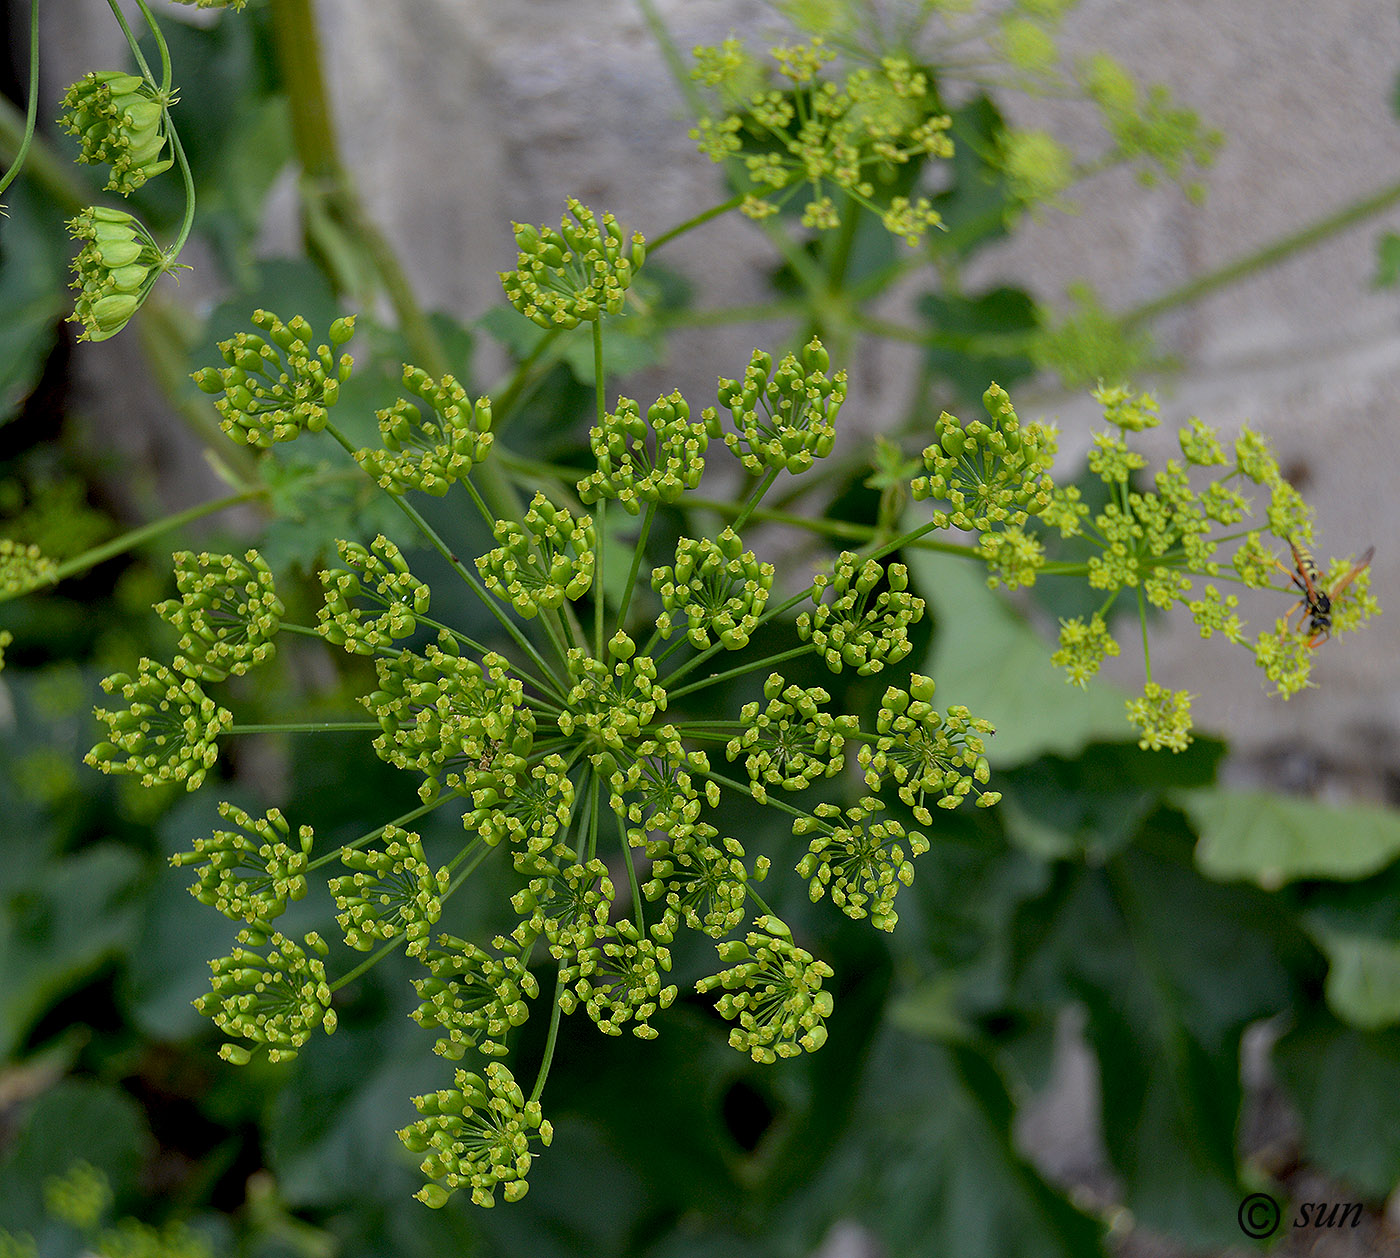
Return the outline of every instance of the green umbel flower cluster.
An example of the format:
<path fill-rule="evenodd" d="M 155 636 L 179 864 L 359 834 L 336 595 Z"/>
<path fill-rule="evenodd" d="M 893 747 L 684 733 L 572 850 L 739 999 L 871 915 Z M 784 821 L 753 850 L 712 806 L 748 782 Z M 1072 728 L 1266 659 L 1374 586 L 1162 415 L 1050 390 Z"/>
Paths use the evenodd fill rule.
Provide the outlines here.
<path fill-rule="evenodd" d="M 533 1158 L 532 1141 L 547 1146 L 552 1142 L 552 1126 L 543 1116 L 538 1100 L 527 1101 L 509 1069 L 500 1062 L 490 1062 L 481 1074 L 458 1070 L 453 1088 L 413 1098 L 421 1118 L 398 1134 L 412 1152 L 426 1154 L 420 1167 L 430 1182 L 415 1195 L 427 1205 L 439 1209 L 458 1188 L 469 1188 L 474 1205 L 493 1207 L 498 1186 L 507 1202 L 519 1200 L 528 1191 L 527 1175 Z"/>
<path fill-rule="evenodd" d="M 403 386 L 418 399 L 418 403 L 401 398 L 377 414 L 384 450 L 357 450 L 354 457 L 386 489 L 397 491 L 418 490 L 440 497 L 488 453 L 493 441 L 491 403 L 487 397 L 472 402 L 463 387 L 450 374 L 437 382 L 420 369 L 406 364 L 403 375 Z"/>
<path fill-rule="evenodd" d="M 337 918 L 349 947 L 366 952 L 386 941 L 403 935 L 410 956 L 423 954 L 441 913 L 441 900 L 448 891 L 450 876 L 446 869 L 432 869 L 427 862 L 419 836 L 391 825 L 385 828 L 382 849 L 342 851 L 341 860 L 354 873 L 331 879 L 328 885 L 338 910 Z"/>
<path fill-rule="evenodd" d="M 1000 792 L 980 790 L 990 777 L 984 739 L 994 732 L 989 722 L 973 717 L 966 708 L 956 704 L 942 715 L 931 704 L 935 686 L 933 679 L 914 672 L 907 687 L 888 687 L 883 697 L 877 719 L 878 738 L 862 745 L 858 759 L 866 774 L 867 784 L 874 790 L 884 778 L 896 783 L 898 795 L 923 825 L 933 823 L 926 802 L 932 796 L 942 809 L 956 808 L 970 794 L 976 793 L 978 807 L 989 807 L 1000 801 Z"/>
<path fill-rule="evenodd" d="M 339 541 L 338 550 L 347 568 L 323 571 L 320 575 L 326 599 L 318 614 L 320 632 L 327 641 L 344 647 L 348 652 L 369 655 L 379 649 L 391 646 L 395 640 L 411 636 L 417 628 L 417 619 L 429 611 L 430 589 L 414 577 L 396 545 L 380 534 L 367 548 L 353 542 Z M 381 612 L 369 618 L 351 600 L 362 600 Z"/>
<path fill-rule="evenodd" d="M 945 411 L 934 424 L 935 441 L 922 451 L 924 474 L 913 479 L 910 489 L 915 499 L 947 504 L 933 512 L 938 527 L 987 532 L 1024 525 L 1031 515 L 1044 516 L 1054 501 L 1054 486 L 1049 473 L 1055 454 L 1054 433 L 1036 423 L 1023 428 L 1005 390 L 993 384 L 983 397 L 991 424 L 976 419 L 965 425 Z"/>
<path fill-rule="evenodd" d="M 220 390 L 234 438 L 264 445 L 324 427 L 411 521 L 505 634 L 488 643 L 429 616 L 430 589 L 413 571 L 413 552 L 386 538 L 338 544 L 343 566 L 321 574 L 326 598 L 312 634 L 374 661 L 375 680 L 362 700 L 378 728 L 374 752 L 417 778 L 421 806 L 310 862 L 311 831 L 226 808 L 233 825 L 177 859 L 200 867 L 195 895 L 248 924 L 232 956 L 213 962 L 213 989 L 199 1004 L 231 1037 L 229 1060 L 291 1056 L 317 1028 L 335 1028 L 326 946 L 314 932 L 299 943 L 273 925 L 313 869 L 337 857 L 346 870 L 329 881 L 344 944 L 356 960 L 341 983 L 400 946 L 420 965 L 415 1016 L 446 1059 L 467 1061 L 455 1087 L 416 1100 L 422 1118 L 400 1134 L 424 1159 L 422 1201 L 439 1206 L 462 1187 L 480 1204 L 522 1195 L 535 1148 L 552 1134 L 538 1107 L 562 1016 L 582 1012 L 606 1035 L 657 1036 L 680 987 L 667 981 L 678 936 L 687 929 L 716 940 L 722 969 L 694 986 L 732 1026 L 730 1044 L 763 1063 L 822 1047 L 833 1008 L 829 967 L 804 948 L 758 892 L 775 863 L 785 859 L 815 899 L 887 931 L 933 835 L 940 809 L 997 804 L 986 747 L 993 728 L 963 706 L 935 709 L 933 678 L 899 672 L 925 608 L 896 555 L 937 529 L 973 532 L 976 544 L 932 543 L 987 565 L 992 584 L 1029 585 L 1039 575 L 1073 573 L 1106 596 L 1100 611 L 1064 625 L 1056 660 L 1082 685 L 1117 648 L 1107 614 L 1122 591 L 1163 606 L 1184 602 L 1201 631 L 1249 644 L 1225 581 L 1266 587 L 1280 567 L 1261 532 L 1243 530 L 1249 485 L 1265 489 L 1272 535 L 1306 542 L 1309 515 L 1260 438 L 1242 432 L 1233 451 L 1198 421 L 1182 433 L 1184 464 L 1168 463 L 1148 491 L 1132 484 L 1146 466 L 1128 438 L 1157 421 L 1154 401 L 1124 389 L 1100 389 L 1108 429 L 1093 442 L 1090 466 L 1110 490 L 1098 514 L 1053 481 L 1054 432 L 1020 420 L 1004 389 L 987 389 L 985 422 L 940 416 L 918 461 L 886 442 L 873 481 L 883 500 L 868 546 L 843 551 L 779 601 L 774 566 L 744 548 L 743 528 L 780 476 L 802 473 L 831 451 L 846 381 L 816 340 L 780 360 L 756 351 L 742 380 L 722 379 L 699 424 L 680 394 L 665 395 L 645 414 L 624 398 L 609 412 L 599 389 L 591 471 L 535 496 L 519 519 L 494 519 L 473 477 L 490 446 L 490 400 L 409 367 L 403 379 L 413 397 L 380 414 L 388 452 L 358 450 L 326 415 L 339 377 L 328 345 L 312 354 L 305 320 L 258 315 L 265 333 L 221 346 L 228 368 L 201 375 Z M 161 610 L 183 633 L 178 672 L 145 660 L 138 679 L 115 676 L 129 707 L 100 714 L 114 734 L 92 754 L 105 768 L 196 784 L 232 719 L 198 685 L 266 659 L 283 611 L 259 558 L 181 558 L 180 601 Z M 522 232 L 523 271 L 505 279 L 508 293 L 568 281 L 580 306 L 525 304 L 552 327 L 614 311 L 643 247 L 628 256 L 616 225 L 572 207 L 576 224 L 556 239 Z M 689 536 L 684 505 L 710 438 L 719 437 L 752 478 L 751 494 L 718 535 Z M 438 933 L 452 895 L 483 862 L 510 882 L 514 927 L 486 940 Z M 495 547 L 462 560 L 410 503 L 411 492 L 459 492 L 487 520 Z M 1145 747 L 1180 749 L 1189 739 L 1189 695 L 1159 686 L 1150 675 L 1127 715 Z M 507 1067 L 518 1029 L 539 1010 L 542 968 L 555 971 L 543 1068 L 528 1102 Z M 1348 632 L 1374 611 L 1363 566 L 1330 564 L 1315 579 L 1333 598 L 1333 631 Z M 801 671 L 813 667 L 887 681 L 872 724 L 843 709 Z M 1252 647 L 1285 689 L 1310 651 L 1296 628 Z M 763 853 L 765 826 L 741 842 L 733 819 L 772 809 L 801 851 Z M 1097 542 L 1098 552 L 1080 565 L 1047 560 L 1047 529 Z M 716 713 L 712 695 L 748 674 L 765 679 L 760 696 Z M 461 817 L 461 838 L 411 823 L 445 806 Z M 592 253 L 587 282 L 557 260 L 565 249 Z M 909 500 L 930 502 L 927 523 L 898 524 Z M 1217 529 L 1237 542 L 1228 566 L 1216 560 Z M 628 530 L 636 540 L 630 565 L 614 563 Z M 1203 598 L 1191 598 L 1193 575 L 1210 576 Z M 841 798 L 854 767 L 864 789 Z"/>
<path fill-rule="evenodd" d="M 303 431 L 318 432 L 326 426 L 330 407 L 338 400 L 340 385 L 349 378 L 353 361 L 348 353 L 336 358 L 335 351 L 353 338 L 354 316 L 334 320 L 329 331 L 329 343 L 312 348 L 313 330 L 300 315 L 285 324 L 269 311 L 257 310 L 250 319 L 260 333 L 240 333 L 218 345 L 225 367 L 202 369 L 192 377 L 201 391 L 218 396 L 215 404 L 223 431 L 235 441 L 262 448 L 297 438 Z"/>
<path fill-rule="evenodd" d="M 729 651 L 744 648 L 767 603 L 774 576 L 774 565 L 757 561 L 753 551 L 743 551 L 740 537 L 727 527 L 714 539 L 679 539 L 674 565 L 652 569 L 652 585 L 665 609 L 656 621 L 657 632 L 668 639 L 682 617 L 687 624 L 686 635 L 691 644 L 702 650 L 712 646 L 711 633 Z"/>
<path fill-rule="evenodd" d="M 58 122 L 62 129 L 80 140 L 79 162 L 90 164 L 109 163 L 112 172 L 104 189 L 128 196 L 151 178 L 172 167 L 174 158 L 166 153 L 169 139 L 165 126 L 165 109 L 175 100 L 161 97 L 142 76 L 116 71 L 91 72 L 68 88 L 63 99 L 63 112 Z"/>
<path fill-rule="evenodd" d="M 822 981 L 833 976 L 832 968 L 792 942 L 791 930 L 777 918 L 760 915 L 743 941 L 727 941 L 716 946 L 727 969 L 695 984 L 702 994 L 718 989 L 722 992 L 716 1007 L 721 1016 L 739 1023 L 730 1033 L 730 1046 L 750 1054 L 754 1062 L 765 1063 L 819 1049 L 827 1038 L 825 1020 L 833 1011 L 832 994 L 822 989 Z"/>
<path fill-rule="evenodd" d="M 201 866 L 190 889 L 195 898 L 233 920 L 268 923 L 283 913 L 290 902 L 302 899 L 307 891 L 306 875 L 314 836 L 311 826 L 300 826 L 295 846 L 291 845 L 291 827 L 278 809 L 270 808 L 264 818 L 255 818 L 227 801 L 219 805 L 219 815 L 239 828 L 229 831 L 216 830 L 210 839 L 195 839 L 193 851 L 177 853 L 170 858 L 172 866 Z"/>
<path fill-rule="evenodd" d="M 224 1034 L 244 1039 L 266 1050 L 269 1061 L 290 1061 L 318 1027 L 330 1035 L 338 1024 L 323 961 L 330 948 L 315 932 L 308 933 L 300 944 L 260 921 L 240 931 L 231 954 L 211 961 L 211 991 L 194 1002 L 197 1009 L 211 1018 Z M 220 1050 L 221 1057 L 235 1064 L 247 1064 L 253 1053 L 247 1048 L 227 1041 Z"/>
<path fill-rule="evenodd" d="M 812 818 L 798 818 L 792 826 L 795 837 L 816 833 L 795 871 L 808 880 L 811 899 L 816 901 L 830 891 L 832 900 L 847 916 L 857 919 L 869 916 L 873 926 L 892 932 L 899 917 L 892 906 L 900 884 L 910 886 L 915 875 L 911 858 L 928 851 L 928 840 L 917 831 L 907 833 L 896 819 L 877 820 L 886 807 L 879 799 L 868 797 L 844 812 L 834 804 L 817 804 Z M 908 857 L 900 842 L 908 843 Z"/>
<path fill-rule="evenodd" d="M 802 613 L 795 624 L 801 639 L 812 643 L 833 673 L 852 666 L 862 677 L 879 671 L 905 657 L 911 649 L 907 629 L 923 617 L 924 600 L 908 593 L 908 572 L 903 564 L 882 565 L 873 560 L 861 561 L 857 554 L 847 551 L 837 557 L 832 575 L 820 574 L 814 579 L 811 597 L 816 611 Z M 822 600 L 828 589 L 833 597 L 829 603 Z"/>
<path fill-rule="evenodd" d="M 54 560 L 43 555 L 37 545 L 26 545 L 7 538 L 0 538 L 0 601 L 17 597 L 55 581 L 58 567 Z"/>
<path fill-rule="evenodd" d="M 739 717 L 743 732 L 727 743 L 726 754 L 731 761 L 743 755 L 754 798 L 764 803 L 769 784 L 790 791 L 803 790 L 820 778 L 836 776 L 844 766 L 843 748 L 847 740 L 860 732 L 856 717 L 821 710 L 831 697 L 822 687 L 803 688 L 787 683 L 779 673 L 772 673 L 764 684 L 766 707 L 755 702 L 744 705 Z"/>
<path fill-rule="evenodd" d="M 570 197 L 560 229 L 513 224 L 518 254 L 516 271 L 500 273 L 506 298 L 521 314 L 546 330 L 567 329 L 621 312 L 634 273 L 645 259 L 645 242 L 639 233 L 629 239 L 611 214 L 599 215 Z"/>
<path fill-rule="evenodd" d="M 1218 582 L 1231 580 L 1247 588 L 1271 588 L 1298 598 L 1301 576 L 1283 587 L 1274 583 L 1296 565 L 1281 563 L 1275 545 L 1290 551 L 1312 538 L 1312 512 L 1283 476 L 1266 440 L 1242 427 L 1231 454 L 1217 432 L 1195 417 L 1178 432 L 1183 461 L 1171 459 L 1152 478 L 1152 488 L 1137 487 L 1147 460 L 1128 445 L 1130 436 L 1159 424 L 1156 399 L 1121 386 L 1101 387 L 1094 392 L 1108 427 L 1095 436 L 1088 458 L 1089 470 L 1108 486 L 1107 502 L 1091 519 L 1087 508 L 1053 488 L 1048 509 L 1030 512 L 1066 532 L 1078 532 L 1098 549 L 1081 568 L 1059 565 L 1065 575 L 1083 574 L 1091 588 L 1104 592 L 1104 604 L 1090 616 L 1063 621 L 1054 662 L 1066 670 L 1068 682 L 1082 687 L 1097 673 L 1104 659 L 1121 653 L 1108 621 L 1109 610 L 1127 592 L 1142 618 L 1148 603 L 1164 611 L 1181 604 L 1189 612 L 1205 640 L 1217 634 L 1249 650 L 1279 696 L 1287 698 L 1307 685 L 1316 642 L 1302 628 L 1307 616 L 1280 616 L 1273 630 L 1250 639 L 1236 594 L 1221 594 Z M 1128 704 L 1128 715 L 1143 748 L 1182 750 L 1191 742 L 1190 693 L 1165 687 L 1153 680 L 1149 658 L 1145 690 Z M 1369 568 L 1338 559 L 1318 575 L 1317 589 L 1332 596 L 1330 634 L 1351 632 L 1380 610 L 1369 590 Z M 1265 529 L 1247 527 L 1254 505 L 1250 494 L 1264 495 Z M 1030 579 L 1044 560 L 1030 553 L 1024 562 Z M 1221 547 L 1234 542 L 1227 564 Z M 1210 578 L 1198 596 L 1195 581 Z"/>
<path fill-rule="evenodd" d="M 83 325 L 78 340 L 104 341 L 121 330 L 144 302 L 161 273 L 175 271 L 177 263 L 163 251 L 145 227 L 129 212 L 96 206 L 85 210 L 67 224 L 71 236 L 82 245 L 71 266 L 75 276 L 70 286 L 78 292 L 70 321 Z"/>
<path fill-rule="evenodd" d="M 216 739 L 232 725 L 232 714 L 210 699 L 193 679 L 181 677 L 159 662 L 142 658 L 135 678 L 121 672 L 105 678 L 101 684 L 107 693 L 119 692 L 127 707 L 95 710 L 95 715 L 108 726 L 109 740 L 96 745 L 84 759 L 105 773 L 119 772 L 137 775 L 144 787 L 164 783 L 182 783 L 189 791 L 197 790 L 217 758 Z"/>
<path fill-rule="evenodd" d="M 157 613 L 181 634 L 174 669 L 198 680 L 217 682 L 229 675 L 244 675 L 250 668 L 271 658 L 275 651 L 273 640 L 286 610 L 275 592 L 272 572 L 256 550 L 248 550 L 242 558 L 205 553 L 177 552 L 173 557 L 179 600 L 168 600 L 154 606 Z"/>
<path fill-rule="evenodd" d="M 555 506 L 541 493 L 536 495 L 523 519 L 523 528 L 512 521 L 495 521 L 494 530 L 499 546 L 475 561 L 487 588 L 510 603 L 520 616 L 531 619 L 543 610 L 558 610 L 566 602 L 581 598 L 591 588 L 596 560 L 596 537 L 591 520 L 575 518 L 567 509 Z"/>
<path fill-rule="evenodd" d="M 824 76 L 837 55 L 818 36 L 808 43 L 772 48 L 773 67 L 758 64 L 733 37 L 718 46 L 696 48 L 693 78 L 712 93 L 715 104 L 690 135 L 712 161 L 742 164 L 751 190 L 742 211 L 754 219 L 766 218 L 805 190 L 802 223 L 821 231 L 841 225 L 836 198 L 850 198 L 876 214 L 888 231 L 916 246 L 926 231 L 942 223 L 928 198 L 886 193 L 904 169 L 915 170 L 929 160 L 951 157 L 950 123 L 926 74 L 903 57 L 888 55 L 874 65 L 855 67 L 838 80 Z"/>
<path fill-rule="evenodd" d="M 620 398 L 615 411 L 605 415 L 602 425 L 591 428 L 589 439 L 598 469 L 576 485 L 582 501 L 588 505 L 602 498 L 620 501 L 629 514 L 638 515 L 642 503 L 675 502 L 683 492 L 697 488 L 703 471 L 708 435 L 703 425 L 689 421 L 689 407 L 678 392 L 659 399 L 648 409 L 645 421 L 635 400 Z"/>
<path fill-rule="evenodd" d="M 717 409 L 708 407 L 702 414 L 710 437 L 723 440 L 750 473 L 801 473 L 832 451 L 835 438 L 835 420 L 847 392 L 846 372 L 840 371 L 828 378 L 829 357 L 820 342 L 813 340 L 797 354 L 787 354 L 774 371 L 772 355 L 756 349 L 742 380 L 720 380 L 719 403 L 729 411 L 734 431 L 724 431 Z"/>
<path fill-rule="evenodd" d="M 439 936 L 438 945 L 420 954 L 429 976 L 414 980 L 415 989 L 422 1002 L 411 1016 L 423 1027 L 442 1031 L 434 1050 L 449 1060 L 459 1060 L 472 1048 L 486 1056 L 500 1057 L 508 1054 L 507 1036 L 528 1019 L 527 1001 L 539 998 L 539 983 L 526 965 L 525 952 L 516 941 L 496 936 L 490 952 L 468 941 L 446 934 Z"/>

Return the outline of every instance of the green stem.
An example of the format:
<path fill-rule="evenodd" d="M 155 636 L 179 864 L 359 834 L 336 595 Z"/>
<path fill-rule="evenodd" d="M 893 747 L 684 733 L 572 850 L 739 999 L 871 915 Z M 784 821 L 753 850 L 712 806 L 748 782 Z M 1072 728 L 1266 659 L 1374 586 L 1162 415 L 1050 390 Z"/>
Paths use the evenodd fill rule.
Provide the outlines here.
<path fill-rule="evenodd" d="M 380 489 L 388 496 L 453 568 L 523 651 L 534 661 L 546 678 L 552 679 L 555 684 L 549 692 L 562 699 L 563 691 L 557 687 L 564 685 L 535 648 L 514 623 L 498 606 L 496 602 L 474 574 L 463 564 L 426 520 L 402 495 L 386 489 Z M 327 422 L 324 429 L 354 458 L 355 448 L 336 426 Z"/>
<path fill-rule="evenodd" d="M 112 540 L 90 549 L 58 566 L 53 578 L 54 583 L 89 569 L 99 563 L 135 548 L 165 533 L 172 531 L 201 518 L 268 494 L 267 487 L 257 487 L 193 507 L 123 534 Z"/>
<path fill-rule="evenodd" d="M 739 193 L 728 200 L 711 207 L 673 227 L 647 243 L 647 253 L 649 257 L 671 241 L 736 208 L 743 203 L 746 194 Z"/>
<path fill-rule="evenodd" d="M 757 508 L 760 502 L 776 480 L 778 475 L 778 468 L 769 468 L 766 474 L 746 503 L 731 526 L 734 532 L 739 532 L 744 524 Z"/>
<path fill-rule="evenodd" d="M 29 85 L 24 133 L 14 160 L 0 179 L 0 194 L 15 178 L 24 164 L 34 136 L 37 118 L 38 85 L 39 77 L 39 48 L 38 37 L 39 31 L 38 12 L 39 0 L 32 0 L 31 8 Z"/>
<path fill-rule="evenodd" d="M 711 685 L 795 658 L 809 654 L 816 648 L 809 643 L 769 657 L 719 674 L 713 674 L 702 680 L 677 690 L 666 689 L 667 697 L 669 701 Z M 670 680 L 690 670 L 700 657 L 697 657 L 671 674 Z"/>
<path fill-rule="evenodd" d="M 657 511 L 657 502 L 649 501 L 639 537 L 635 545 L 633 561 L 629 572 L 623 597 L 617 617 L 618 628 L 624 628 L 626 616 L 634 589 L 637 575 L 644 555 L 646 543 Z"/>
<path fill-rule="evenodd" d="M 391 827 L 401 828 L 410 824 L 420 817 L 433 811 L 453 797 L 450 793 L 444 793 L 439 798 L 410 811 L 323 855 L 310 862 L 307 867 L 308 872 L 315 870 L 327 864 L 340 859 L 342 853 L 348 850 L 356 850 L 380 837 Z"/>
<path fill-rule="evenodd" d="M 1145 600 L 1141 584 L 1136 587 L 1137 604 L 1142 636 L 1144 659 L 1145 682 L 1150 685 L 1152 680 L 1148 627 Z"/>
<path fill-rule="evenodd" d="M 1156 299 L 1142 304 L 1120 316 L 1120 322 L 1126 327 L 1146 321 L 1172 308 L 1195 300 L 1238 280 L 1275 264 L 1294 253 L 1310 247 L 1400 202 L 1400 182 L 1388 186 L 1256 251 L 1196 278 Z"/>
<path fill-rule="evenodd" d="M 337 979 L 329 985 L 332 993 L 341 990 L 372 968 L 384 958 L 404 945 L 407 938 L 406 934 L 401 934 L 387 942 L 374 952 L 360 964 Z"/>
<path fill-rule="evenodd" d="M 644 917 L 643 902 L 630 844 L 627 839 L 622 817 L 615 813 L 624 859 L 626 865 L 634 912 L 636 929 L 644 935 L 646 930 Z"/>
<path fill-rule="evenodd" d="M 246 724 L 232 724 L 227 731 L 230 735 L 242 735 L 280 733 L 326 733 L 379 731 L 381 727 L 377 722 L 345 722 L 313 722 Z"/>
<path fill-rule="evenodd" d="M 561 965 L 557 975 L 555 993 L 552 1005 L 551 1018 L 542 1060 L 535 1082 L 529 1097 L 529 1103 L 537 1102 L 542 1094 L 550 1069 L 557 1041 L 562 1015 L 560 1000 L 565 984 Z"/>
<path fill-rule="evenodd" d="M 593 584 L 594 602 L 595 655 L 600 661 L 603 657 L 605 600 L 604 571 L 606 550 L 605 529 L 605 511 L 606 499 L 600 496 L 595 507 L 595 571 Z M 595 381 L 595 408 L 597 425 L 602 429 L 606 412 L 606 400 L 603 361 L 602 322 L 600 317 L 592 323 L 592 335 Z"/>

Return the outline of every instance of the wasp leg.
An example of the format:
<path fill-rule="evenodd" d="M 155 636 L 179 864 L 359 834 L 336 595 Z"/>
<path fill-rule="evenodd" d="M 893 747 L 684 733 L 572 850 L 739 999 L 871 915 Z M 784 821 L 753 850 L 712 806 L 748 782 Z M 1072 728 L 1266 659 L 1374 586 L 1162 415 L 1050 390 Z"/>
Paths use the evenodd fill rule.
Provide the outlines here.
<path fill-rule="evenodd" d="M 1374 545 L 1365 552 L 1359 562 L 1335 584 L 1330 593 L 1330 598 L 1335 601 L 1340 594 L 1370 563 L 1374 555 Z"/>

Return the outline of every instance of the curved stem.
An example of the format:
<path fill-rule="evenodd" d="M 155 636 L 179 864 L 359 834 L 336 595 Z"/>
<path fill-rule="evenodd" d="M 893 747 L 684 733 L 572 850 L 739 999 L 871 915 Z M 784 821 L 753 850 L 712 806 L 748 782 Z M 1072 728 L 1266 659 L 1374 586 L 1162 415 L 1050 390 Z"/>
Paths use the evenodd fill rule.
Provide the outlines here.
<path fill-rule="evenodd" d="M 534 1085 L 529 1096 L 528 1103 L 538 1102 L 544 1088 L 552 1062 L 558 1035 L 562 1014 L 562 1009 L 559 1000 L 564 988 L 563 967 L 558 972 L 550 1022 L 542 1060 Z"/>
<path fill-rule="evenodd" d="M 37 118 L 38 86 L 39 75 L 38 10 L 39 0 L 32 0 L 31 6 L 29 83 L 24 134 L 13 162 L 0 179 L 0 193 L 15 179 L 23 166 L 27 156 L 34 136 Z"/>

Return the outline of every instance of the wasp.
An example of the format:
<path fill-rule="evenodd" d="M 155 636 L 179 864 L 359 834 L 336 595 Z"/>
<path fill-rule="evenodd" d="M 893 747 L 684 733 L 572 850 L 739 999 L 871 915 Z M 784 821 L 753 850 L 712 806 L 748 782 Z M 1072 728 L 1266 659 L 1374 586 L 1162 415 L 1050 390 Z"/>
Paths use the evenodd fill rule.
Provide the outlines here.
<path fill-rule="evenodd" d="M 1295 563 L 1295 569 L 1291 571 L 1276 560 L 1276 564 L 1290 579 L 1303 596 L 1288 614 L 1289 630 L 1294 613 L 1299 614 L 1299 626 L 1301 630 L 1303 614 L 1308 617 L 1309 637 L 1306 646 L 1314 648 L 1330 637 L 1332 624 L 1331 612 L 1333 603 L 1353 580 L 1369 565 L 1374 554 L 1374 547 L 1369 547 L 1360 560 L 1329 589 L 1323 589 L 1321 582 L 1321 575 L 1313 558 L 1309 552 L 1290 540 L 1289 544 Z"/>

